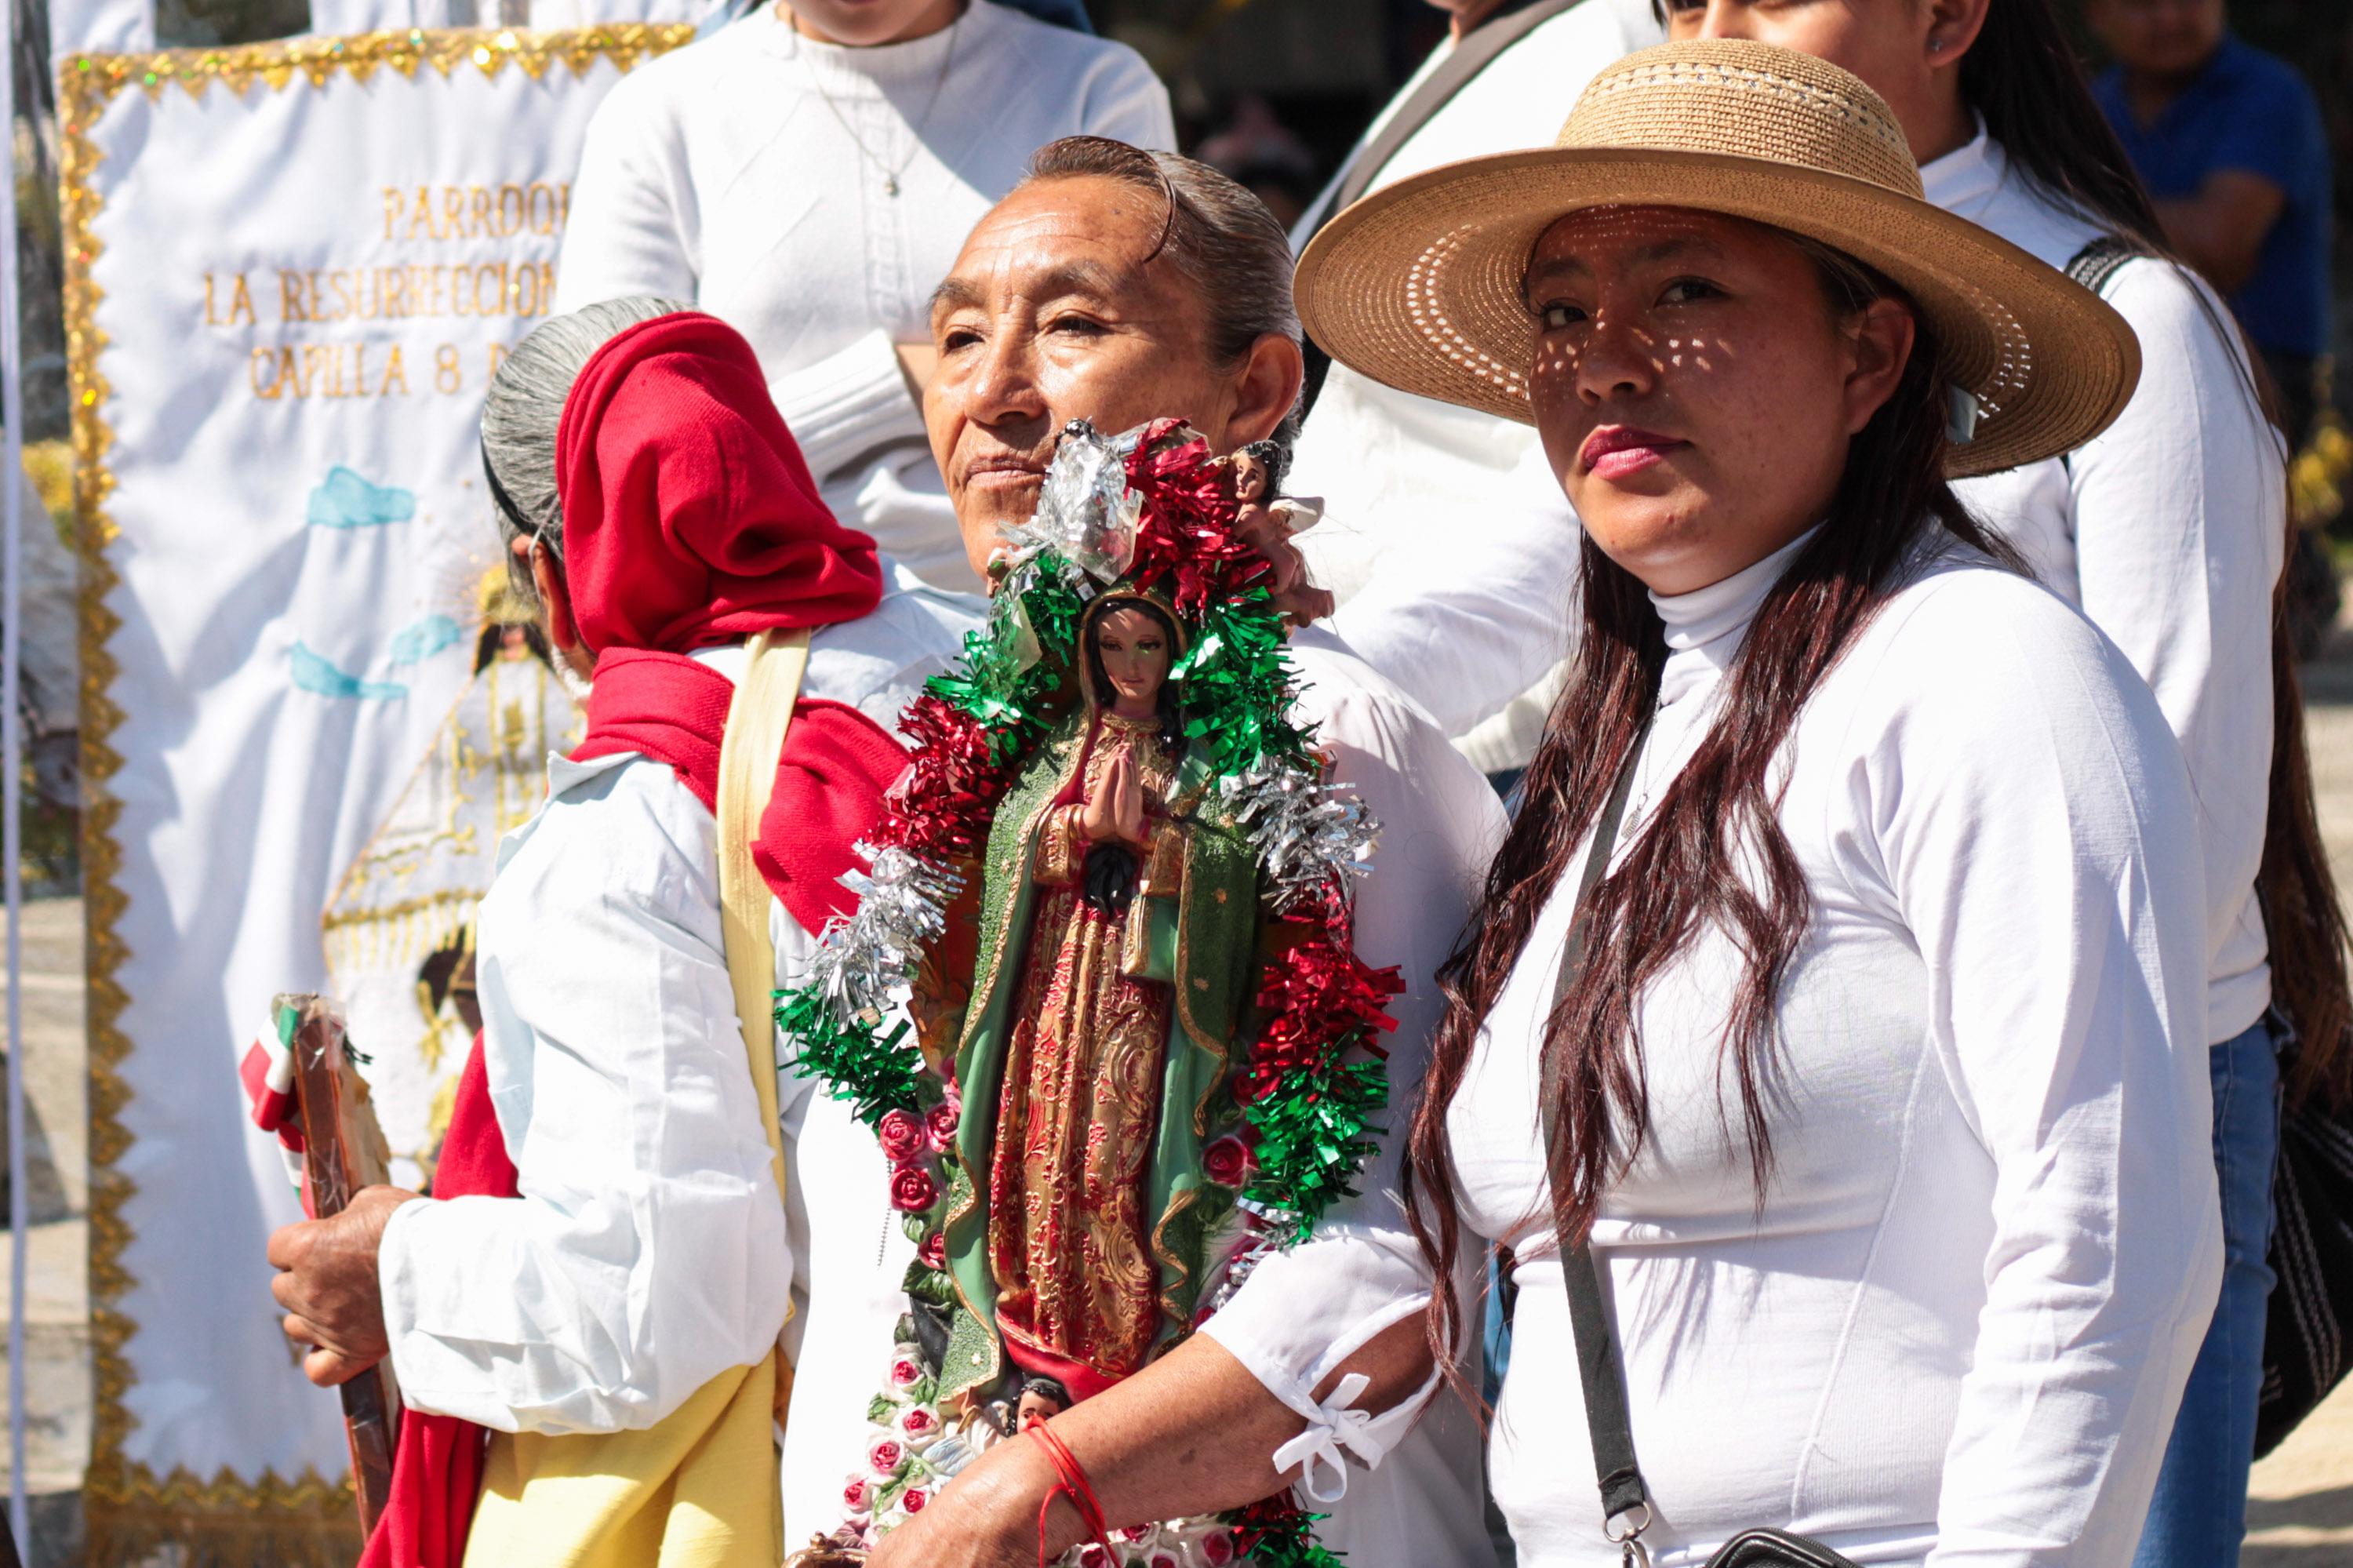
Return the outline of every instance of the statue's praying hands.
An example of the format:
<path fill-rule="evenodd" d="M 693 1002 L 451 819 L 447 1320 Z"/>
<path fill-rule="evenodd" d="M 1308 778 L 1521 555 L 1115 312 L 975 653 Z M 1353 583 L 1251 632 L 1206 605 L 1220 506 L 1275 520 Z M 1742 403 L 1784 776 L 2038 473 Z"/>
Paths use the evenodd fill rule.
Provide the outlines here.
<path fill-rule="evenodd" d="M 1081 826 L 1089 840 L 1095 842 L 1122 842 L 1141 849 L 1145 843 L 1145 809 L 1141 778 L 1131 755 L 1124 751 L 1111 759 L 1100 786 L 1088 798 L 1082 810 Z"/>

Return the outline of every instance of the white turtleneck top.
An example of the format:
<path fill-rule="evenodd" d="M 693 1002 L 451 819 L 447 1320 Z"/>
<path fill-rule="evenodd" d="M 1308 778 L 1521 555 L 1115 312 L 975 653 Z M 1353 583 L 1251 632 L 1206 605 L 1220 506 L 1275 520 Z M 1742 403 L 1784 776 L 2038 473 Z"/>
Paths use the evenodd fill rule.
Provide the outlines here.
<path fill-rule="evenodd" d="M 2268 945 L 2253 887 L 2264 835 L 2272 745 L 2272 600 L 2286 543 L 2284 445 L 2263 418 L 2228 307 L 2182 268 L 2158 259 L 2128 260 L 2106 286 L 2105 297 L 2138 334 L 2144 368 L 2133 398 L 2110 429 L 2070 455 L 1956 485 L 1978 516 L 2021 548 L 2042 581 L 2085 611 L 2149 683 L 2183 750 L 2199 802 L 2207 888 L 2210 1044 L 2232 1038 L 2261 1017 L 2271 998 Z M 1982 130 L 1972 143 L 1922 169 L 1927 200 L 2005 238 L 2058 269 L 2105 231 L 2032 184 Z"/>
<path fill-rule="evenodd" d="M 2200 868 L 2191 793 L 2162 714 L 2122 656 L 2052 594 L 1950 546 L 1891 599 L 1801 710 L 1781 758 L 1779 821 L 1810 886 L 1811 921 L 1778 1000 L 1778 1060 L 1768 1071 L 1774 1171 L 1761 1207 L 1718 1041 L 1741 959 L 1721 935 L 1704 936 L 1641 999 L 1651 1137 L 1607 1196 L 1594 1235 L 1623 1353 L 1634 1438 L 1659 1518 L 1646 1539 L 1661 1568 L 1696 1564 L 1741 1528 L 1772 1524 L 1816 1536 L 1860 1563 L 1984 1568 L 2124 1568 L 2134 1552 L 2168 1430 L 2218 1289 L 2221 1248 L 2209 1136 Z M 1580 845 L 1488 1020 L 1448 1118 L 1463 1222 L 1518 1255 L 1514 1350 L 1490 1439 L 1492 1487 L 1528 1568 L 1615 1568 L 1620 1553 L 1604 1541 L 1540 1150 L 1536 1059 L 1570 916 Z M 1228 1312 L 1204 1328 L 1293 1404 L 1367 1336 L 1427 1300 L 1428 1277 L 1416 1253 L 1358 1226 L 1260 1272 L 1240 1295 L 1281 1291 L 1282 1311 Z M 1725 581 L 1658 605 L 1672 651 L 1619 853 L 1634 840 L 1716 715 L 1722 683 L 1756 609 L 1801 542 Z M 1393 1436 L 1394 1418 L 1362 1431 L 1331 1410 L 1322 1423 L 1366 1459 Z"/>
<path fill-rule="evenodd" d="M 1083 132 L 1163 150 L 1175 144 L 1167 95 L 1143 58 L 1126 46 L 1046 24 L 988 0 L 972 0 L 951 27 L 902 44 L 849 49 L 801 37 L 773 5 L 626 75 L 599 107 L 587 131 L 558 270 L 557 311 L 629 294 L 688 301 L 735 325 L 750 341 L 829 506 L 930 585 L 961 592 L 976 587 L 894 344 L 929 341 L 929 301 L 976 221 L 1014 186 L 1037 147 Z"/>

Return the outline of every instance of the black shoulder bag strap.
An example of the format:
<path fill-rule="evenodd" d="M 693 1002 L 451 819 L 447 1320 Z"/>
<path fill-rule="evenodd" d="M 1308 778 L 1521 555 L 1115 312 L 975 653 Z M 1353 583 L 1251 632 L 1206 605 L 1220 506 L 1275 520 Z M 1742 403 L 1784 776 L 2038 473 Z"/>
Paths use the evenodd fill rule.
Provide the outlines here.
<path fill-rule="evenodd" d="M 2120 269 L 2142 252 L 2126 241 L 2113 235 L 2102 235 L 2088 243 L 2070 260 L 2063 270 L 2071 279 L 2096 295 L 2104 295 L 2107 284 Z"/>
<path fill-rule="evenodd" d="M 2105 297 L 2107 286 L 2123 266 L 2145 253 L 2132 243 L 2113 234 L 2101 234 L 2090 241 L 2069 260 L 2063 270 L 2073 281 L 2098 296 Z M 2059 455 L 2063 467 L 2072 470 L 2072 451 Z"/>
<path fill-rule="evenodd" d="M 1588 1244 L 1582 1243 L 1562 1253 L 1563 1271 L 1606 1537 L 1620 1547 L 1628 1568 L 1651 1562 L 1641 1538 L 1654 1516 L 1635 1453 L 1620 1358 L 1601 1290 L 1600 1276 Z M 1554 993 L 1555 1012 L 1581 972 L 1590 895 L 1607 870 L 1650 726 L 1646 717 L 1600 817 L 1579 878 L 1574 916 Z M 1851 1561 L 1816 1541 L 1771 1527 L 1743 1530 L 1709 1558 L 1705 1568 L 1857 1568 Z M 1543 1101 L 1546 1160 L 1556 1235 L 1567 1236 L 1567 1193 L 1554 1157 L 1558 1147 L 1556 1107 L 1548 1097 Z"/>
<path fill-rule="evenodd" d="M 1650 1522 L 1647 1493 L 1635 1454 L 1620 1364 L 1589 1248 L 1582 1243 L 1563 1249 L 1562 1261 L 1590 1441 L 1605 1520 L 1613 1540 L 1630 1539 Z M 1577 885 L 1572 921 L 1553 996 L 1555 1012 L 1582 971 L 1589 896 L 1606 871 L 1615 845 L 1651 723 L 1645 716 L 1598 821 Z M 1554 1154 L 1557 1147 L 1556 1107 L 1548 1097 L 1543 1100 L 1546 1150 L 1556 1237 L 1567 1236 L 1567 1197 Z M 1621 1538 L 1609 1522 L 1632 1515 L 1630 1534 Z"/>

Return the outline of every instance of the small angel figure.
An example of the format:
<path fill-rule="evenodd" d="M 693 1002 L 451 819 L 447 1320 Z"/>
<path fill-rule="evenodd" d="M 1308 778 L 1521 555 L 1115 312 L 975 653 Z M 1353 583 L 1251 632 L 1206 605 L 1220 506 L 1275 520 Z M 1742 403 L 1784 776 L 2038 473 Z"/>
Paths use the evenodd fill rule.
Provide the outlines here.
<path fill-rule="evenodd" d="M 1271 593 L 1274 605 L 1294 627 L 1329 617 L 1335 609 L 1334 595 L 1311 581 L 1304 556 L 1291 538 L 1321 519 L 1321 503 L 1314 498 L 1277 497 L 1286 458 L 1278 444 L 1263 440 L 1242 449 L 1229 458 L 1232 491 L 1238 505 L 1236 533 L 1266 557 L 1272 568 Z"/>

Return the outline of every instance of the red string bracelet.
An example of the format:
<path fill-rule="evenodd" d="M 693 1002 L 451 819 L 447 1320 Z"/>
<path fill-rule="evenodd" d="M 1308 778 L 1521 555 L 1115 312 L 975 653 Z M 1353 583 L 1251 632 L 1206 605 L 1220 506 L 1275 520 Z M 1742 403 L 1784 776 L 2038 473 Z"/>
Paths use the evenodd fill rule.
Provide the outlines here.
<path fill-rule="evenodd" d="M 1024 1429 L 1045 1449 L 1059 1478 L 1042 1499 L 1038 1520 L 1039 1568 L 1048 1568 L 1047 1521 L 1055 1497 L 1067 1497 L 1080 1516 L 1083 1527 L 1114 1563 L 1121 1558 L 1108 1538 L 1110 1533 L 1101 1505 L 1083 1470 L 1066 1445 L 1051 1431 L 1045 1421 L 1033 1419 Z"/>

